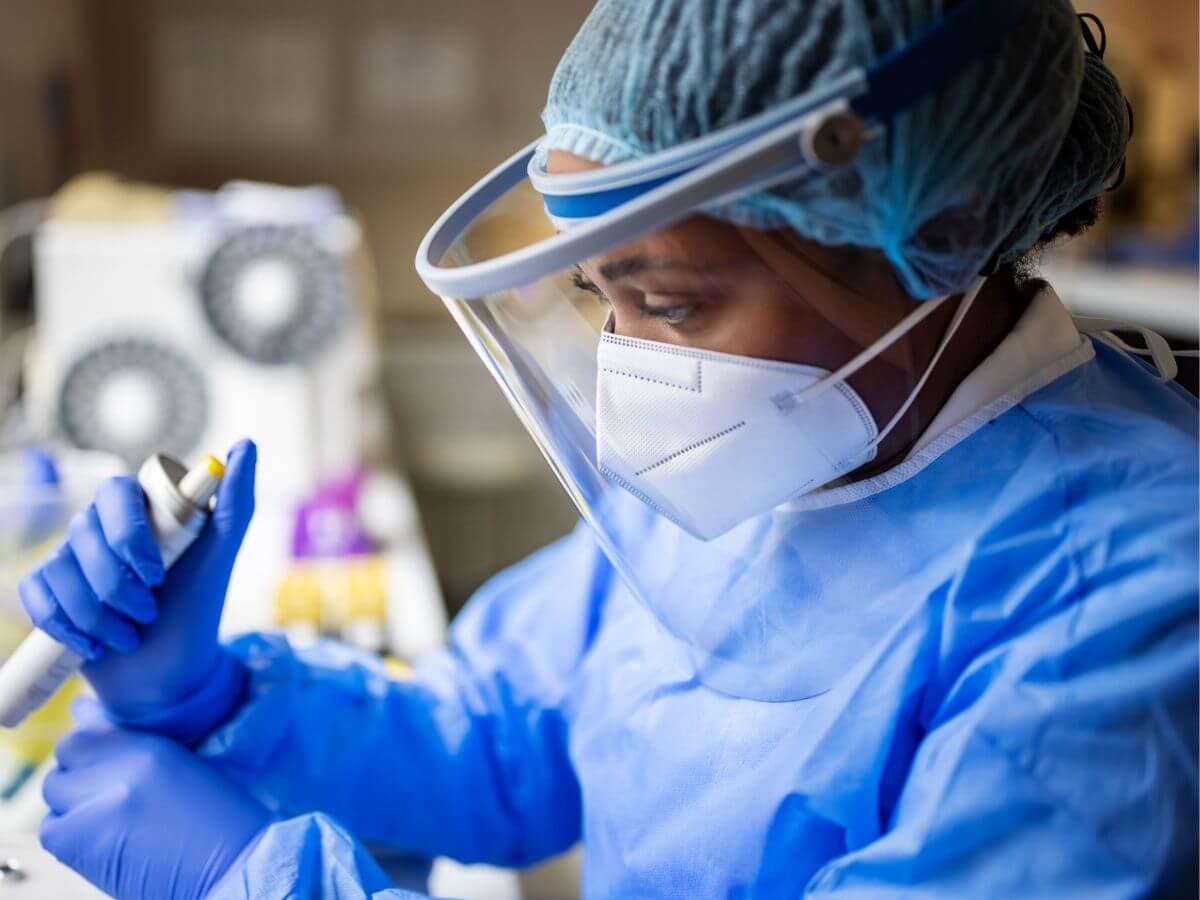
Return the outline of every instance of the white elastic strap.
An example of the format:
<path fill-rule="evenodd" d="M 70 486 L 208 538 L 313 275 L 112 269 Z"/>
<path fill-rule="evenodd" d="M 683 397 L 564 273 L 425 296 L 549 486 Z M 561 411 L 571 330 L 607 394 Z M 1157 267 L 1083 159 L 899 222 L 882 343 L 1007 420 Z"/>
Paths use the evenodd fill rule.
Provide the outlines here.
<path fill-rule="evenodd" d="M 955 295 L 946 295 L 923 303 L 919 307 L 886 332 L 871 345 L 819 382 L 791 395 L 797 403 L 807 402 L 844 381 L 875 359 Z M 949 339 L 987 280 L 980 276 L 965 294 L 951 326 L 935 354 L 934 363 Z M 932 363 L 922 380 L 922 385 L 932 368 Z"/>
<path fill-rule="evenodd" d="M 1165 382 L 1173 380 L 1179 371 L 1175 356 L 1185 356 L 1194 357 L 1198 355 L 1198 351 L 1174 351 L 1163 337 L 1148 327 L 1134 323 L 1103 317 L 1073 316 L 1073 320 L 1080 332 L 1095 337 L 1124 352 L 1151 358 L 1159 374 L 1160 380 Z M 1115 331 L 1126 331 L 1140 333 L 1147 346 L 1146 350 L 1131 346 L 1117 335 Z"/>
<path fill-rule="evenodd" d="M 940 358 L 961 324 L 982 287 L 984 279 L 980 278 L 970 291 L 964 294 L 952 319 L 940 343 L 927 367 L 908 397 L 884 428 L 878 434 L 869 446 L 876 447 L 884 440 L 916 400 L 936 366 Z"/>

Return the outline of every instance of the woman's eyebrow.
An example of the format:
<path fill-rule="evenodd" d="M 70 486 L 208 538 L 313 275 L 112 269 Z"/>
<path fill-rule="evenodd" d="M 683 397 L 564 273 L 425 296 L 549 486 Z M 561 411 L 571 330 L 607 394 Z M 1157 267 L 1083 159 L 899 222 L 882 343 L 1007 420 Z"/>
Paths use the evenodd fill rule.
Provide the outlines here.
<path fill-rule="evenodd" d="M 621 258 L 601 264 L 597 271 L 605 280 L 614 281 L 629 277 L 646 271 L 681 270 L 698 273 L 712 272 L 730 267 L 725 263 L 715 263 L 654 257 L 639 254 Z"/>

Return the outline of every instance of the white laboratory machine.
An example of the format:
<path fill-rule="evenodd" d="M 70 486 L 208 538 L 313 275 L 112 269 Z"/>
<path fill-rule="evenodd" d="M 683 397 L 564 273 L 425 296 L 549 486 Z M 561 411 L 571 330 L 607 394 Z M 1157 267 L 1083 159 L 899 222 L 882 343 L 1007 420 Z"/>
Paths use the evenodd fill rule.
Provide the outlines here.
<path fill-rule="evenodd" d="M 328 187 L 290 188 L 239 181 L 212 192 L 170 191 L 91 174 L 75 181 L 53 198 L 34 240 L 36 331 L 26 363 L 26 408 L 33 434 L 124 458 L 131 471 L 154 452 L 188 459 L 250 436 L 259 446 L 256 514 L 231 584 L 223 627 L 227 634 L 269 625 L 276 587 L 288 568 L 294 511 L 317 485 L 361 464 L 364 446 L 379 417 L 374 382 L 378 366 L 366 308 L 372 298 L 361 227 Z M 441 600 L 418 522 L 404 551 L 418 560 L 413 603 L 441 616 Z"/>

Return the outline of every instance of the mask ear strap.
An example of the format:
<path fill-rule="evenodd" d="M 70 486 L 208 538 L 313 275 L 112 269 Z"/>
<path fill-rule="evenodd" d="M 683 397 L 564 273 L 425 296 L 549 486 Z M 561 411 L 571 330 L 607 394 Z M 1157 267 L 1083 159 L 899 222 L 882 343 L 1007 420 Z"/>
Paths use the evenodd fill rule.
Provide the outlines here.
<path fill-rule="evenodd" d="M 957 331 L 982 287 L 985 279 L 981 278 L 962 298 L 954 315 L 938 347 L 918 382 L 905 401 L 884 428 L 880 430 L 870 446 L 877 447 L 888 435 L 907 412 L 920 394 L 940 359 L 944 351 Z"/>
<path fill-rule="evenodd" d="M 793 392 L 791 396 L 797 404 L 809 401 L 846 380 L 875 359 L 938 309 L 955 295 L 948 295 L 923 303 L 859 354 L 817 383 L 799 391 Z M 958 312 L 935 354 L 933 361 L 922 378 L 922 385 L 964 316 L 986 281 L 985 277 L 979 277 L 963 298 Z"/>
<path fill-rule="evenodd" d="M 1178 373 L 1177 357 L 1193 357 L 1197 355 L 1197 351 L 1174 350 L 1162 336 L 1146 326 L 1110 318 L 1081 316 L 1072 316 L 1080 332 L 1096 338 L 1124 352 L 1151 358 L 1163 382 L 1171 381 Z M 1117 331 L 1128 331 L 1140 333 L 1147 346 L 1145 350 L 1131 346 L 1118 336 Z"/>

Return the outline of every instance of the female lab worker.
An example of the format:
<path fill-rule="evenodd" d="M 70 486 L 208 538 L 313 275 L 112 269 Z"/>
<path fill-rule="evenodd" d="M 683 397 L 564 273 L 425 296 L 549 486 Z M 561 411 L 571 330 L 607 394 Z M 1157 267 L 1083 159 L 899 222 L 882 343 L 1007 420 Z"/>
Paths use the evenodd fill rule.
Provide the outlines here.
<path fill-rule="evenodd" d="M 553 76 L 542 143 L 499 168 L 436 225 L 417 262 L 498 379 L 584 516 L 579 529 L 488 583 L 455 621 L 450 648 L 422 659 L 404 681 L 338 645 L 299 650 L 264 634 L 219 647 L 215 633 L 226 582 L 252 509 L 253 446 L 235 448 L 209 531 L 164 578 L 135 485 L 108 482 L 60 550 L 22 585 L 33 621 L 91 659 L 84 670 L 102 702 L 59 747 L 41 839 L 53 854 L 117 896 L 356 897 L 389 891 L 363 844 L 512 866 L 530 865 L 583 841 L 587 896 L 1138 896 L 1193 884 L 1196 849 L 1197 405 L 1087 322 L 1077 326 L 1049 287 L 1031 277 L 1028 253 L 1094 220 L 1096 198 L 1118 177 L 1133 122 L 1097 39 L 1064 0 L 809 0 L 797 3 L 600 0 Z M 1150 335 L 1159 368 L 1171 363 Z"/>

